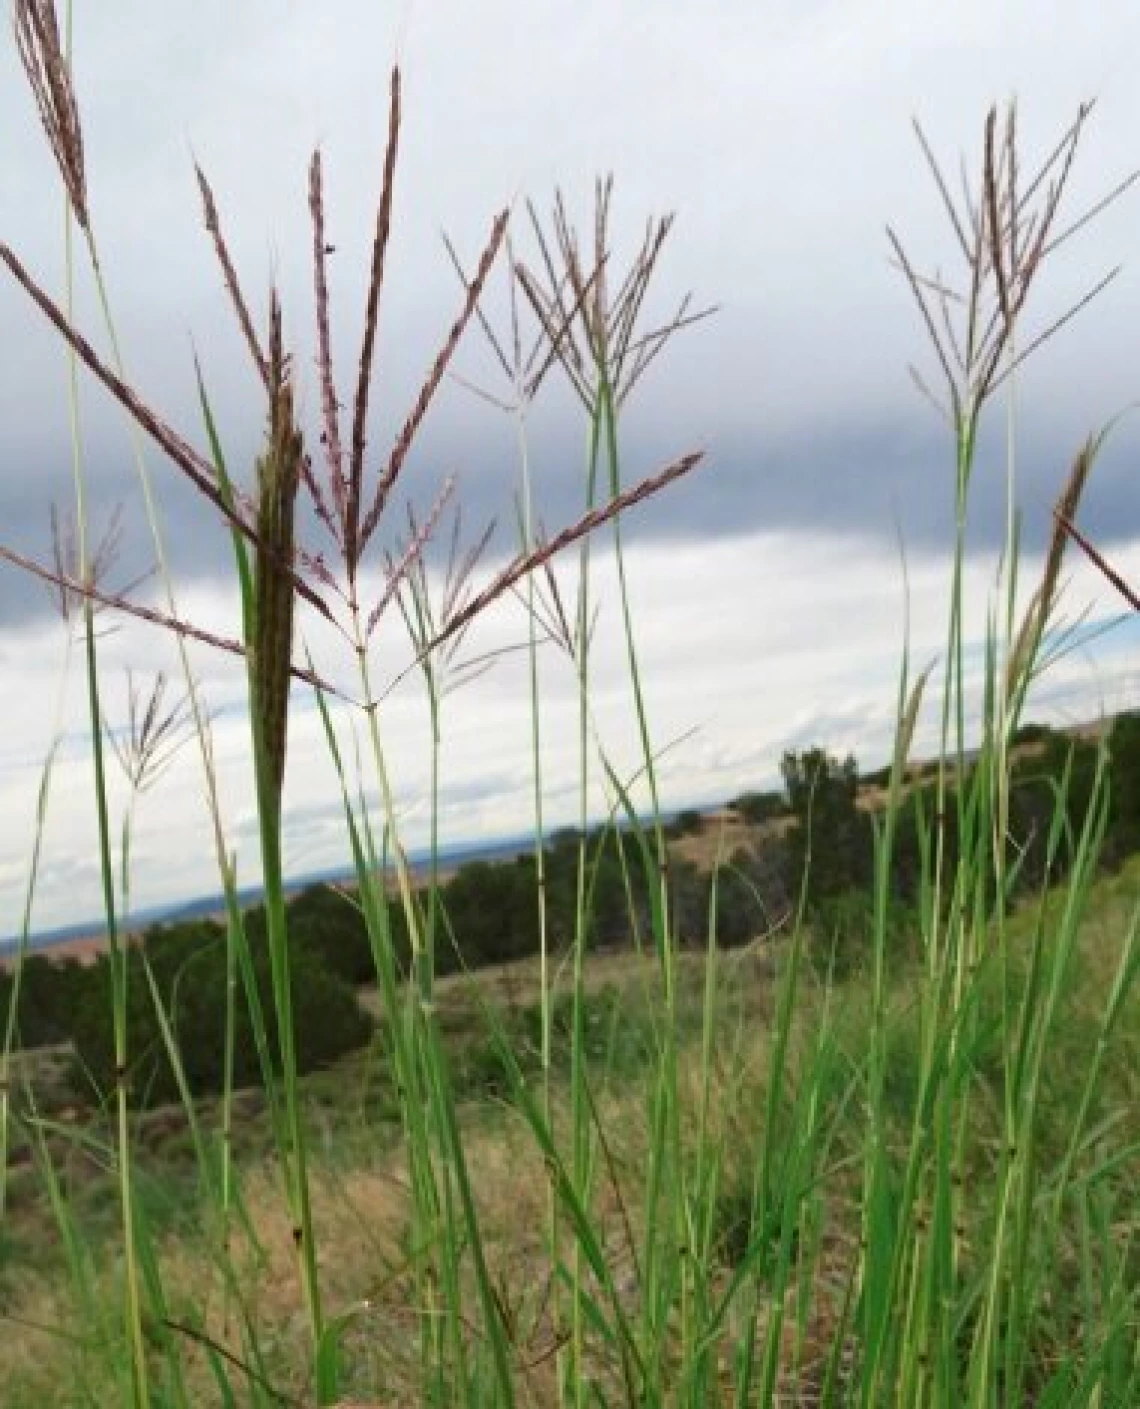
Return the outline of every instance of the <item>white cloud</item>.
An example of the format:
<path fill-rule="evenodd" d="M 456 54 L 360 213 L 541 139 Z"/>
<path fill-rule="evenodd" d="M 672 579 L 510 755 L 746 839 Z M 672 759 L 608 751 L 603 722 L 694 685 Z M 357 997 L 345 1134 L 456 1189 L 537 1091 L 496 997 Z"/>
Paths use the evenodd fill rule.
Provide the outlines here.
<path fill-rule="evenodd" d="M 783 749 L 817 742 L 856 753 L 867 766 L 889 753 L 903 637 L 904 588 L 899 564 L 843 537 L 775 533 L 687 547 L 635 546 L 629 560 L 640 663 L 655 746 L 681 741 L 660 760 L 664 805 L 717 800 L 775 781 Z M 444 701 L 441 827 L 445 846 L 524 833 L 531 824 L 531 744 L 525 656 L 508 655 L 492 670 Z M 216 885 L 211 837 L 196 749 L 190 745 L 139 809 L 136 824 L 134 899 L 139 907 L 209 891 Z M 83 730 L 83 697 L 76 678 L 66 721 L 69 743 L 56 767 L 37 917 L 42 927 L 86 918 L 98 910 L 89 756 L 76 743 Z M 292 874 L 343 866 L 348 853 L 335 780 L 317 713 L 299 690 L 291 728 L 286 810 L 286 858 Z M 7 930 L 16 924 L 31 836 L 37 767 L 49 735 L 43 712 L 30 707 L 9 721 L 0 824 L 0 908 Z M 1129 706 L 1135 698 L 1134 631 L 1121 630 L 1075 653 L 1051 674 L 1030 709 L 1031 716 L 1067 721 Z M 640 762 L 609 551 L 598 546 L 594 569 L 604 603 L 592 665 L 596 728 L 620 776 L 633 776 Z M 421 846 L 427 838 L 430 761 L 426 711 L 417 685 L 409 681 L 380 710 L 381 733 L 408 847 Z M 572 822 L 577 814 L 577 708 L 574 675 L 552 647 L 541 654 L 544 793 L 548 826 Z M 231 704 L 214 719 L 215 754 L 228 845 L 237 848 L 243 884 L 257 879 L 257 839 L 245 715 Z M 915 668 L 941 655 L 949 568 L 942 560 L 918 559 L 909 569 L 910 649 Z M 470 648 L 479 652 L 522 640 L 526 623 L 517 602 L 503 602 L 481 624 Z M 966 578 L 970 639 L 979 641 L 991 595 L 993 559 L 971 560 Z M 1106 616 L 1118 607 L 1091 569 L 1075 562 L 1069 600 Z M 362 719 L 341 706 L 334 712 L 350 769 L 356 733 L 371 801 L 377 801 Z M 213 659 L 205 670 L 205 698 L 234 699 L 242 671 Z M 115 654 L 156 652 L 154 629 L 130 624 L 114 640 Z M 919 735 L 918 750 L 931 748 L 937 732 L 936 676 Z M 1139 541 L 1118 556 L 1120 570 L 1140 578 Z M 592 762 L 592 811 L 604 806 L 599 768 Z M 210 619 L 223 619 L 230 606 L 196 601 Z M 112 815 L 117 818 L 125 797 L 116 779 Z M 570 563 L 562 566 L 566 592 L 575 590 Z M 1025 562 L 1024 581 L 1032 583 L 1040 564 Z M 47 685 L 32 674 L 30 691 Z"/>

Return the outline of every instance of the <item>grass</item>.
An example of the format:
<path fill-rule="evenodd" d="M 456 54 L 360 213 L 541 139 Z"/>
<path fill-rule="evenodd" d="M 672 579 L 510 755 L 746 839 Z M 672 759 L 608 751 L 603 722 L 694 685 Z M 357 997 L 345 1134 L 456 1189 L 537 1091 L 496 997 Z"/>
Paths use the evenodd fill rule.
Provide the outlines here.
<path fill-rule="evenodd" d="M 624 269 L 610 242 L 611 184 L 600 182 L 585 238 L 560 197 L 548 218 L 530 206 L 512 234 L 502 213 L 462 285 L 459 312 L 389 453 L 369 478 L 363 454 L 403 113 L 396 73 L 353 395 L 342 404 L 332 360 L 321 157 L 312 159 L 309 191 L 320 408 L 318 433 L 301 423 L 276 295 L 264 338 L 244 296 L 209 185 L 199 172 L 207 225 L 265 408 L 266 444 L 250 476 L 227 463 L 200 371 L 198 448 L 141 399 L 124 378 L 103 264 L 92 228 L 68 33 L 48 0 L 20 0 L 16 34 L 66 200 L 68 277 L 61 305 L 3 243 L 0 261 L 60 334 L 69 360 L 76 485 L 76 552 L 45 566 L 2 546 L 5 558 L 51 583 L 83 646 L 110 965 L 106 1020 L 115 1036 L 115 1071 L 96 1121 L 75 1121 L 16 1053 L 11 1014 L 3 1052 L 4 1239 L 6 1401 L 15 1405 L 754 1405 L 1127 1405 L 1140 1399 L 1137 1034 L 1135 866 L 1111 882 L 1097 878 L 1109 803 L 1105 740 L 1088 810 L 1067 839 L 1064 779 L 1046 844 L 1068 863 L 1061 885 L 1018 899 L 1009 828 L 1013 744 L 1031 690 L 1054 648 L 1060 563 L 1101 438 L 1081 448 L 1058 502 L 1058 525 L 1038 589 L 1022 590 L 1011 432 L 1008 542 L 989 607 L 981 687 L 966 672 L 963 572 L 978 430 L 1033 349 L 1087 302 L 1034 324 L 1036 285 L 1051 252 L 1087 221 L 1062 212 L 1086 110 L 1027 182 L 1013 113 L 988 116 L 977 170 L 959 200 L 921 139 L 961 260 L 961 288 L 923 273 L 894 234 L 893 251 L 930 337 L 946 420 L 957 523 L 946 644 L 937 674 L 900 668 L 897 741 L 877 830 L 869 929 L 855 963 L 827 964 L 829 938 L 808 923 L 820 859 L 808 846 L 800 895 L 772 943 L 778 962 L 716 949 L 686 950 L 673 911 L 651 710 L 628 589 L 621 516 L 699 463 L 690 453 L 627 489 L 621 415 L 658 353 L 696 317 L 687 299 L 660 320 L 645 314 L 672 221 L 653 221 Z M 459 648 L 477 616 L 517 587 L 527 607 L 535 835 L 544 831 L 543 676 L 552 647 L 576 680 L 578 804 L 583 831 L 597 789 L 636 844 L 623 850 L 636 952 L 607 959 L 590 949 L 595 857 L 581 840 L 572 913 L 555 916 L 536 865 L 540 955 L 522 968 L 444 981 L 435 973 L 441 946 L 461 945 L 436 883 L 417 890 L 403 854 L 374 631 L 385 614 L 402 617 L 430 731 L 433 839 L 453 686 L 470 671 Z M 182 1098 L 173 1109 L 139 1115 L 129 1102 L 131 969 L 117 940 L 131 892 L 133 803 L 171 743 L 163 718 L 189 726 L 213 808 L 219 879 L 227 898 L 224 1092 L 215 1102 L 195 1101 L 160 988 L 147 985 Z M 319 708 L 375 967 L 376 1042 L 369 1052 L 309 1078 L 300 1075 L 280 840 L 290 698 L 305 688 Z M 199 489 L 232 539 L 241 631 L 225 640 L 184 620 L 164 568 L 162 610 L 107 585 L 107 554 L 90 548 L 77 383 L 81 367 L 110 390 L 133 425 Z M 451 489 L 393 533 L 391 504 L 418 432 L 468 327 L 482 329 L 502 370 L 521 455 L 517 552 L 479 582 L 485 537 L 462 549 L 457 525 L 447 572 L 429 570 L 426 547 L 443 529 Z M 264 938 L 246 932 L 188 637 L 245 660 L 266 914 Z M 98 607 L 140 616 L 173 634 L 184 673 L 185 715 L 135 708 L 126 816 L 110 816 Z M 528 422 L 547 379 L 561 374 L 581 403 L 587 444 L 581 516 L 558 534 L 542 533 L 530 494 Z M 942 721 L 934 807 L 924 819 L 913 944 L 904 949 L 894 932 L 891 864 L 917 714 L 927 696 Z M 592 709 L 598 609 L 613 611 L 639 753 L 631 774 L 617 765 Z M 249 1007 L 263 1082 L 255 1096 L 233 1089 L 233 1047 L 239 1004 Z M 68 309 L 84 270 L 98 290 L 106 353 L 75 329 Z M 406 971 L 397 963 L 383 876 L 394 867 L 411 953 Z M 340 646 L 341 662 L 311 659 L 297 625 L 318 618 Z M 492 275 L 506 254 L 508 329 L 496 331 L 488 312 Z M 32 839 L 27 930 L 51 779 L 50 753 Z M 297 541 L 296 504 L 307 496 L 325 534 L 321 548 Z M 162 534 L 140 449 L 140 481 L 161 566 Z M 379 531 L 390 533 L 378 575 L 365 569 Z M 258 986 L 256 942 L 268 951 L 269 991 Z M 553 918 L 571 935 L 564 953 L 552 948 Z M 570 588 L 559 563 L 571 548 L 578 557 Z"/>
<path fill-rule="evenodd" d="M 398 1118 L 375 1081 L 376 1055 L 361 1054 L 302 1080 L 313 1155 L 320 1245 L 327 1250 L 329 1286 L 342 1305 L 370 1294 L 371 1310 L 362 1313 L 345 1393 L 381 1392 L 381 1403 L 418 1403 L 416 1370 L 402 1357 L 409 1291 L 401 1276 L 409 1214 Z M 869 1055 L 869 997 L 864 980 L 854 977 L 836 994 L 814 981 L 802 991 L 788 1034 L 789 1058 L 781 1087 L 776 1140 L 787 1149 L 809 1094 L 816 1102 L 828 1152 L 812 1220 L 798 1215 L 785 1298 L 792 1329 L 784 1333 L 779 1377 L 786 1385 L 818 1375 L 842 1312 L 842 1295 L 858 1253 L 855 1225 L 863 1108 L 857 1094 Z M 539 1036 L 538 962 L 521 961 L 477 976 L 441 979 L 439 1003 L 491 1266 L 519 1307 L 520 1336 L 537 1356 L 552 1334 L 533 1305 L 550 1270 L 540 1238 L 545 1180 L 523 1123 L 501 1090 L 501 1070 L 491 1066 L 483 1003 L 498 1007 L 510 1031 Z M 721 1018 L 711 1072 L 719 1130 L 702 1138 L 725 1141 L 725 1159 L 709 1211 L 709 1235 L 722 1281 L 761 1252 L 778 1261 L 781 1223 L 757 1230 L 751 1217 L 757 1110 L 769 1096 L 778 990 L 753 953 L 729 954 L 719 983 Z M 1080 1054 L 1095 1045 L 1103 999 L 1130 925 L 1140 861 L 1097 883 L 1082 930 L 1077 966 L 1046 1067 L 1047 1089 L 1037 1132 L 1039 1159 L 1047 1170 L 1063 1160 L 1084 1077 Z M 243 1093 L 240 1158 L 261 1255 L 243 1265 L 244 1295 L 257 1304 L 266 1339 L 275 1344 L 274 1384 L 301 1384 L 305 1374 L 304 1341 L 295 1334 L 304 1310 L 289 1261 L 273 1255 L 286 1221 L 263 1103 Z M 211 1280 L 198 1215 L 194 1154 L 183 1113 L 174 1107 L 140 1118 L 138 1168 L 167 1281 L 192 1305 Z M 598 1190 L 596 1215 L 615 1267 L 632 1270 L 623 1219 L 645 1236 L 638 1178 L 654 1072 L 652 1045 L 626 1044 L 607 1063 L 610 1079 L 599 1095 L 617 1186 Z M 23 1245 L 9 1250 L 4 1281 L 28 1318 L 58 1326 L 68 1320 L 66 1286 L 48 1209 L 14 1203 Z M 893 974 L 887 1001 L 887 1072 L 883 1093 L 890 1147 L 905 1150 L 921 1061 L 916 991 L 922 976 L 909 964 Z M 587 1021 L 603 1051 L 609 1035 L 605 999 L 618 1003 L 624 1028 L 644 1018 L 652 1001 L 652 961 L 620 953 L 591 960 Z M 1134 994 L 1121 1021 L 1122 1041 L 1101 1082 L 1095 1126 L 1115 1113 L 1118 1129 L 1138 1100 L 1140 1002 Z M 112 1288 L 116 1214 L 113 1178 L 91 1167 L 71 1183 L 72 1203 L 105 1262 L 106 1285 Z M 682 967 L 681 1064 L 694 1088 L 701 1082 L 700 1021 L 703 962 L 693 955 Z M 29 1364 L 9 1366 L 10 1403 L 52 1402 L 51 1338 L 24 1338 Z M 1002 1136 L 998 1100 L 992 1099 L 971 1128 L 967 1159 L 971 1184 L 984 1189 Z M 1000 998 L 994 990 L 975 1059 L 977 1078 L 996 1097 L 1002 1074 Z M 1134 1150 L 1102 1189 L 1127 1209 L 1130 1184 L 1140 1172 L 1140 1150 Z M 965 1238 L 984 1246 L 986 1202 L 972 1200 Z M 1079 1274 L 1074 1248 L 1065 1274 L 1073 1284 L 1056 1288 L 1058 1322 Z M 564 1064 L 555 1077 L 554 1105 L 568 1113 L 569 1073 Z M 1081 1156 L 1080 1179 L 1096 1173 L 1096 1141 Z M 834 1003 L 827 1050 L 820 1051 L 817 1025 Z M 1046 923 L 1057 926 L 1063 897 L 1054 893 L 1046 903 Z M 1032 929 L 1029 912 L 1017 916 L 1018 942 L 1027 947 Z M 191 1378 L 192 1392 L 209 1400 L 208 1380 Z M 691 1113 L 700 1103 L 695 1088 L 684 1103 Z M 684 1139 L 694 1149 L 701 1132 L 689 1128 Z M 776 1185 L 793 1175 L 781 1165 Z M 537 1370 L 532 1393 L 541 1403 Z"/>

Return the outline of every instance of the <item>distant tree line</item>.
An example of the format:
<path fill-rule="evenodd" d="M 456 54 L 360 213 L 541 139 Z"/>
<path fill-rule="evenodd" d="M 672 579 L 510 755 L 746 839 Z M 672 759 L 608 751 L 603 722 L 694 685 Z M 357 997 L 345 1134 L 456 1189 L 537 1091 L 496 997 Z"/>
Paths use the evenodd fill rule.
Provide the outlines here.
<path fill-rule="evenodd" d="M 760 829 L 756 845 L 738 851 L 714 876 L 672 854 L 667 877 L 670 924 L 682 944 L 736 946 L 773 931 L 803 904 L 818 950 L 843 968 L 856 966 L 869 950 L 876 851 L 875 818 L 859 801 L 861 779 L 856 760 L 815 747 L 784 755 L 782 791 L 744 793 L 729 806 Z M 572 829 L 551 836 L 542 854 L 542 886 L 534 852 L 503 862 L 467 862 L 432 893 L 418 892 L 419 929 L 430 938 L 437 975 L 506 962 L 537 953 L 540 943 L 539 896 L 545 894 L 546 939 L 552 950 L 565 951 L 579 939 L 591 949 L 652 943 L 653 908 L 660 891 L 652 839 L 610 826 L 583 836 Z M 129 1088 L 139 1104 L 172 1100 L 179 1089 L 158 1010 L 165 1014 L 192 1092 L 220 1090 L 226 1075 L 225 1017 L 228 987 L 237 978 L 236 1018 L 230 1060 L 236 1085 L 259 1084 L 262 1058 L 241 979 L 227 960 L 226 931 L 215 921 L 198 920 L 153 926 L 127 956 Z M 358 1000 L 359 987 L 375 982 L 376 960 L 360 909 L 352 895 L 320 883 L 297 893 L 287 908 L 299 1067 L 311 1070 L 368 1041 L 373 1026 Z M 1089 804 L 1097 765 L 1096 744 L 1033 724 L 1017 735 L 1026 752 L 1014 762 L 1008 856 L 1017 887 L 1033 887 L 1063 877 Z M 106 955 L 90 965 L 33 954 L 23 961 L 16 1029 L 17 1045 L 74 1044 L 77 1084 L 92 1094 L 109 1092 L 115 1079 Z M 914 771 L 895 818 L 889 882 L 890 924 L 902 941 L 912 929 L 936 801 L 935 776 L 929 768 Z M 1111 866 L 1140 849 L 1140 713 L 1118 717 L 1111 736 L 1111 807 L 1101 860 Z M 247 952 L 264 1019 L 267 1052 L 276 1051 L 263 909 L 253 908 L 244 917 Z M 412 950 L 403 907 L 391 900 L 385 939 L 401 976 L 410 973 Z M 944 844 L 952 868 L 959 848 L 957 794 L 950 792 L 944 808 Z M 696 814 L 683 813 L 667 828 L 674 837 L 697 831 Z M 9 1012 L 15 978 L 0 973 L 0 1020 Z"/>
<path fill-rule="evenodd" d="M 564 953 L 579 937 L 590 949 L 651 942 L 653 885 L 644 842 L 629 832 L 604 827 L 584 837 L 572 829 L 554 835 L 543 851 L 543 887 L 538 885 L 538 859 L 532 852 L 504 862 L 470 861 L 431 893 L 418 892 L 418 927 L 433 943 L 435 973 L 440 976 L 535 955 L 540 945 L 539 895 L 544 892 L 547 944 Z M 196 1095 L 222 1090 L 228 1060 L 235 1086 L 260 1084 L 263 1060 L 274 1058 L 276 1043 L 264 909 L 256 906 L 243 913 L 245 945 L 263 1019 L 262 1045 L 223 925 L 207 918 L 153 925 L 126 951 L 128 1079 L 131 1098 L 142 1106 L 177 1100 L 181 1078 Z M 287 907 L 298 1067 L 306 1072 L 368 1042 L 373 1024 L 359 1003 L 358 988 L 376 981 L 376 958 L 362 912 L 353 895 L 323 883 L 299 891 Z M 24 1047 L 71 1043 L 75 1052 L 75 1083 L 81 1093 L 96 1100 L 114 1088 L 115 1064 L 110 1007 L 110 960 L 104 953 L 90 965 L 33 954 L 23 962 L 15 1038 Z M 712 880 L 688 862 L 671 862 L 668 886 L 671 923 L 690 942 L 706 939 L 712 913 L 718 944 L 739 944 L 753 937 L 757 923 L 757 886 L 744 867 L 720 876 L 714 906 Z M 393 898 L 386 905 L 387 944 L 401 977 L 411 974 L 412 950 L 404 907 Z M 15 976 L 0 973 L 0 1019 L 9 1011 Z M 236 994 L 234 1029 L 227 1056 L 226 1030 L 227 993 Z M 170 1045 L 176 1048 L 182 1072 L 171 1062 Z M 579 896 L 579 854 L 585 857 Z"/>

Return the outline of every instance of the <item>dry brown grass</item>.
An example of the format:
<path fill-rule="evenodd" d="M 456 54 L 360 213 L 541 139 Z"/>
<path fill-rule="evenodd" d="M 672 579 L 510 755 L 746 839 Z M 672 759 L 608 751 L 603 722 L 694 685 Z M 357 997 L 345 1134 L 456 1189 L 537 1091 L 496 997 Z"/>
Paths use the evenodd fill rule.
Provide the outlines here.
<path fill-rule="evenodd" d="M 744 850 L 754 854 L 765 840 L 780 836 L 792 824 L 793 818 L 778 818 L 762 824 L 751 824 L 730 810 L 707 813 L 703 816 L 701 829 L 673 840 L 670 844 L 670 851 L 677 859 L 687 862 L 706 872 L 711 872 L 717 865 L 729 862 L 737 851 Z"/>

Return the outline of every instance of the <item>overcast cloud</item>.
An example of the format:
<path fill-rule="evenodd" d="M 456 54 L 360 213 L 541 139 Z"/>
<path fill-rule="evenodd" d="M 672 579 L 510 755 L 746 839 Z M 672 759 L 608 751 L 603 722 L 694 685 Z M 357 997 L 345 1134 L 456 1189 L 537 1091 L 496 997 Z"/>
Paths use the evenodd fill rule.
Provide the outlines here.
<path fill-rule="evenodd" d="M 385 136 L 389 63 L 402 63 L 405 121 L 370 444 L 384 454 L 458 305 L 441 231 L 473 262 L 500 205 L 547 207 L 560 186 L 585 227 L 594 176 L 613 170 L 618 241 L 627 254 L 650 213 L 677 212 L 649 314 L 666 316 L 685 292 L 721 311 L 678 338 L 630 402 L 624 435 L 629 480 L 692 448 L 707 451 L 707 465 L 630 520 L 634 573 L 660 740 L 698 732 L 667 758 L 668 801 L 712 800 L 775 776 L 780 748 L 817 737 L 868 754 L 886 749 L 903 618 L 898 532 L 907 544 L 919 644 L 936 653 L 952 478 L 947 433 L 907 376 L 910 361 L 934 374 L 919 320 L 887 249 L 889 222 L 922 268 L 953 269 L 953 245 L 910 125 L 917 116 L 948 167 L 977 150 L 986 105 L 1017 95 L 1027 151 L 1043 152 L 1086 98 L 1099 98 L 1072 186 L 1074 215 L 1140 163 L 1139 11 L 1133 3 L 912 4 L 749 0 L 506 0 L 288 4 L 77 3 L 76 71 L 94 223 L 128 369 L 144 393 L 189 439 L 202 443 L 192 357 L 197 348 L 232 468 L 250 465 L 262 430 L 260 401 L 202 224 L 192 172 L 197 158 L 213 182 L 236 264 L 259 311 L 271 278 L 280 285 L 310 427 L 316 420 L 306 166 L 316 144 L 325 160 L 336 360 L 345 385 L 358 353 L 359 315 Z M 1140 193 L 1132 193 L 1059 257 L 1029 323 L 1041 328 L 1110 267 L 1124 266 L 1112 289 L 1031 363 L 1018 385 L 1019 486 L 1031 549 L 1039 546 L 1058 484 L 1083 437 L 1140 395 Z M 6 544 L 42 557 L 48 549 L 48 504 L 71 502 L 65 361 L 58 340 L 8 277 L 0 278 L 0 531 Z M 0 680 L 7 725 L 0 753 L 0 933 L 15 927 L 60 650 L 43 589 L 0 567 Z M 527 826 L 522 677 L 509 660 L 455 700 L 446 816 L 453 842 Z M 467 524 L 499 517 L 496 553 L 506 552 L 517 473 L 512 422 L 453 381 L 443 391 L 401 488 L 421 506 L 457 471 Z M 54 295 L 65 288 L 60 191 L 10 39 L 0 45 L 0 235 Z M 61 715 L 68 738 L 57 779 L 40 921 L 60 923 L 96 909 L 81 695 L 73 680 Z M 237 628 L 227 535 L 173 469 L 148 449 L 183 605 L 231 636 Z M 101 392 L 83 384 L 83 439 L 96 529 L 118 502 L 125 505 L 124 579 L 149 561 L 128 430 Z M 294 870 L 338 863 L 344 844 L 316 728 L 303 706 L 293 733 L 289 861 Z M 140 904 L 210 886 L 205 822 L 155 800 L 140 842 Z M 583 503 L 583 429 L 568 398 L 553 387 L 534 409 L 532 452 L 543 516 L 554 526 Z M 1125 418 L 1098 465 L 1081 521 L 1125 563 L 1136 563 L 1138 428 Z M 1128 699 L 1130 635 L 1072 661 L 1041 707 L 1079 714 Z M 248 814 L 238 669 L 200 652 L 234 826 Z M 1004 533 L 1001 414 L 986 433 L 974 507 L 979 630 L 992 555 Z M 413 833 L 427 775 L 418 705 L 397 694 L 388 724 L 406 766 L 399 777 Z M 107 661 L 170 666 L 169 642 L 131 626 L 106 645 Z M 601 673 L 602 715 L 618 742 L 630 729 L 615 646 L 612 677 Z M 551 811 L 571 814 L 573 751 L 551 742 Z M 465 378 L 494 386 L 494 366 L 474 333 L 455 363 Z M 572 683 L 551 672 L 551 740 L 572 716 Z M 105 347 L 91 280 L 81 272 L 77 321 Z M 496 644 L 518 640 L 521 618 L 507 610 L 487 629 Z M 1101 618 L 1118 608 L 1083 571 L 1076 581 Z M 197 796 L 189 760 L 165 788 Z M 520 219 L 518 252 L 535 257 Z"/>

